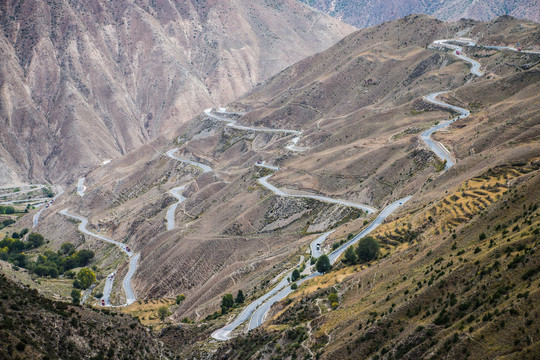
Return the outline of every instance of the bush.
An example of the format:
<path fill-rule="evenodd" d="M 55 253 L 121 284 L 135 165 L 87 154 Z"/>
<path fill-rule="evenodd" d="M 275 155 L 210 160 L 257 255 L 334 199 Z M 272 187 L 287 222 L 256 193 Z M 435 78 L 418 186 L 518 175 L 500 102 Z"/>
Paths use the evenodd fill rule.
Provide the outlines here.
<path fill-rule="evenodd" d="M 485 239 L 486 239 L 486 234 L 482 232 L 479 236 L 479 240 L 481 241 Z"/>
<path fill-rule="evenodd" d="M 360 262 L 367 262 L 376 259 L 378 256 L 380 247 L 378 242 L 374 237 L 368 236 L 363 238 L 359 241 L 358 246 L 356 250 L 356 254 Z"/>
<path fill-rule="evenodd" d="M 168 306 L 164 305 L 158 308 L 158 315 L 161 321 L 162 321 L 171 314 L 169 310 Z"/>
<path fill-rule="evenodd" d="M 294 269 L 291 276 L 291 279 L 293 282 L 299 279 L 300 277 L 300 273 L 298 269 Z"/>
<path fill-rule="evenodd" d="M 347 264 L 352 265 L 356 264 L 357 260 L 357 257 L 354 250 L 353 246 L 349 246 L 346 250 L 344 254 L 344 259 L 343 261 Z"/>
<path fill-rule="evenodd" d="M 79 271 L 77 277 L 80 283 L 81 288 L 83 289 L 87 289 L 96 279 L 94 272 L 90 269 L 88 268 L 84 268 Z"/>
<path fill-rule="evenodd" d="M 226 293 L 222 298 L 221 306 L 221 310 L 223 314 L 227 313 L 230 308 L 234 306 L 234 300 L 232 294 Z"/>
<path fill-rule="evenodd" d="M 178 305 L 185 300 L 186 296 L 183 294 L 181 294 L 177 296 L 176 299 L 176 304 L 178 304 Z"/>
<path fill-rule="evenodd" d="M 330 261 L 327 255 L 323 255 L 319 257 L 316 263 L 316 270 L 321 273 L 325 273 L 329 271 L 330 271 L 331 267 Z"/>
<path fill-rule="evenodd" d="M 237 297 L 236 295 L 235 301 L 237 304 L 241 304 L 244 303 L 245 299 L 244 295 L 242 291 L 243 290 L 238 290 Z"/>
<path fill-rule="evenodd" d="M 28 237 L 27 246 L 26 244 L 27 249 L 31 249 L 36 248 L 44 244 L 44 238 L 41 234 L 37 233 L 30 233 Z"/>
<path fill-rule="evenodd" d="M 73 304 L 74 304 L 78 305 L 80 302 L 80 291 L 75 289 L 73 289 L 71 293 L 72 300 Z"/>

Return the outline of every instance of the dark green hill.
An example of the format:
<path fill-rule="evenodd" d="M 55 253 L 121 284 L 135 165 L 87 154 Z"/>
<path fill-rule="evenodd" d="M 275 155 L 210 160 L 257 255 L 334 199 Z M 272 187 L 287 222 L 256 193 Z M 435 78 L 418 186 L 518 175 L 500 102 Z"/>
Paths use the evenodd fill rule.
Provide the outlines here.
<path fill-rule="evenodd" d="M 0 359 L 157 359 L 162 351 L 158 342 L 147 330 L 131 317 L 114 311 L 83 308 L 44 298 L 35 290 L 30 290 L 13 282 L 0 273 L 0 343 Z"/>

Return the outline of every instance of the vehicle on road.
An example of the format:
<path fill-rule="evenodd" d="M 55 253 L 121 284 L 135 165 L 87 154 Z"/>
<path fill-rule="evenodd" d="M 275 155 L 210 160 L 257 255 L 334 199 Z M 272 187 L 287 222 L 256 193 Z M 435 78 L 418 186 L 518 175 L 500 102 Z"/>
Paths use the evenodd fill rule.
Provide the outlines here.
<path fill-rule="evenodd" d="M 130 252 L 130 248 L 128 247 L 126 247 L 126 251 L 129 252 Z"/>
<path fill-rule="evenodd" d="M 102 306 L 105 306 L 105 301 L 106 300 L 102 299 Z"/>
<path fill-rule="evenodd" d="M 460 51 L 456 51 L 456 55 L 460 55 Z"/>

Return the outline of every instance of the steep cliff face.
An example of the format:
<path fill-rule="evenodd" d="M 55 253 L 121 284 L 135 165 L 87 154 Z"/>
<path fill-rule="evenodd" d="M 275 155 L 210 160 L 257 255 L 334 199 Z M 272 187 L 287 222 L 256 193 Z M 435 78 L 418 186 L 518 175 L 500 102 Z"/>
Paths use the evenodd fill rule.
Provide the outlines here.
<path fill-rule="evenodd" d="M 383 22 L 396 19 L 409 14 L 420 13 L 428 14 L 444 20 L 458 20 L 462 18 L 468 18 L 478 20 L 489 20 L 502 15 L 511 15 L 519 18 L 540 21 L 540 2 L 536 0 L 491 0 L 475 1 L 459 0 L 441 1 L 411 0 L 407 1 L 391 0 L 299 0 L 302 2 L 351 24 L 361 28 L 376 25 Z"/>
<path fill-rule="evenodd" d="M 5 183 L 28 179 L 67 182 L 107 159 L 116 157 L 185 122 L 206 107 L 230 101 L 263 80 L 304 57 L 326 48 L 354 29 L 294 1 L 229 1 L 225 2 L 171 1 L 65 1 L 20 0 L 0 4 L 0 90 L 0 118 L 2 122 L 0 133 L 0 182 Z"/>

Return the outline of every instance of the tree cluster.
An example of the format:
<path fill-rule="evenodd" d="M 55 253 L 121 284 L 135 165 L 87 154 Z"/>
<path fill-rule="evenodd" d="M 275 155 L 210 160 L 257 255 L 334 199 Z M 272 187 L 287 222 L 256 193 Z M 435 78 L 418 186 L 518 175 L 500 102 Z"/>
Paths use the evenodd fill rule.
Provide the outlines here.
<path fill-rule="evenodd" d="M 343 260 L 346 264 L 353 265 L 358 263 L 362 264 L 373 260 L 377 258 L 379 254 L 380 250 L 380 246 L 377 240 L 370 236 L 368 236 L 361 239 L 358 243 L 357 247 L 351 246 L 347 248 L 344 254 L 344 260 Z"/>
<path fill-rule="evenodd" d="M 85 250 L 75 251 L 75 245 L 68 243 L 64 243 L 59 251 L 55 252 L 48 250 L 38 256 L 35 262 L 30 261 L 27 255 L 23 251 L 39 247 L 45 243 L 44 237 L 38 233 L 29 233 L 26 243 L 19 239 L 7 238 L 7 237 L 0 241 L 0 259 L 11 262 L 13 265 L 25 268 L 41 277 L 48 276 L 55 278 L 74 268 L 88 265 L 95 255 L 93 251 Z"/>
<path fill-rule="evenodd" d="M 14 214 L 15 212 L 15 210 L 13 206 L 8 206 L 0 205 L 0 214 Z"/>
<path fill-rule="evenodd" d="M 229 310 L 237 305 L 244 303 L 245 299 L 245 297 L 242 291 L 243 290 L 239 290 L 237 294 L 236 298 L 233 298 L 233 295 L 229 293 L 225 294 L 222 298 L 221 307 L 221 312 L 222 314 L 226 314 Z"/>

